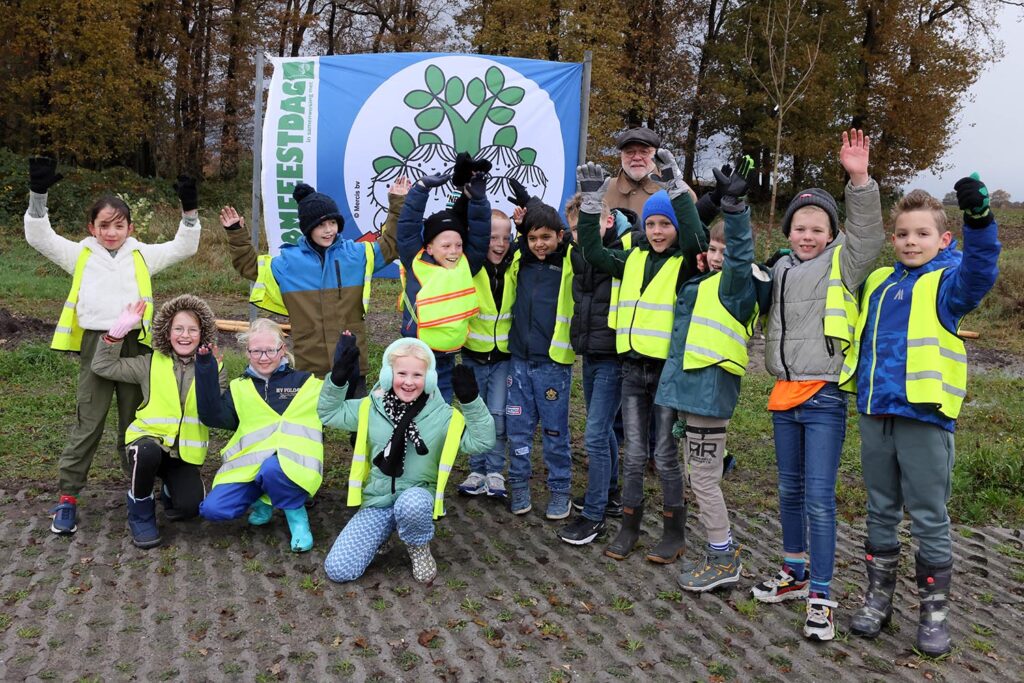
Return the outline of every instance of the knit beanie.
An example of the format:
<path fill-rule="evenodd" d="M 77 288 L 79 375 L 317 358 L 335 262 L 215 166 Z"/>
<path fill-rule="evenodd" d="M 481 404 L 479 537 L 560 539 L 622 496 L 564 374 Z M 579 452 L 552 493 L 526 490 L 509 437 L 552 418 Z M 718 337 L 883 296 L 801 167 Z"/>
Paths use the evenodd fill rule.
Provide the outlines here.
<path fill-rule="evenodd" d="M 808 206 L 817 206 L 827 213 L 830 221 L 831 235 L 834 239 L 837 235 L 839 222 L 837 203 L 834 198 L 827 191 L 817 188 L 808 188 L 797 194 L 789 204 L 782 220 L 782 230 L 785 236 L 789 237 L 793 215 L 801 208 Z"/>
<path fill-rule="evenodd" d="M 441 233 L 449 230 L 457 232 L 461 236 L 464 242 L 467 239 L 468 231 L 465 223 L 453 209 L 445 209 L 433 214 L 424 221 L 423 236 L 423 245 L 427 246 Z"/>
<path fill-rule="evenodd" d="M 311 231 L 327 220 L 336 220 L 338 224 L 338 233 L 340 234 L 344 225 L 344 218 L 339 212 L 336 202 L 326 194 L 316 192 L 314 188 L 308 184 L 300 182 L 295 187 L 293 191 L 293 197 L 297 201 L 300 227 L 302 233 L 308 240 Z"/>
<path fill-rule="evenodd" d="M 679 230 L 679 225 L 670 199 L 666 191 L 660 190 L 651 196 L 644 204 L 642 214 L 641 227 L 646 226 L 646 222 L 649 217 L 657 215 L 664 216 L 670 220 L 678 234 Z"/>

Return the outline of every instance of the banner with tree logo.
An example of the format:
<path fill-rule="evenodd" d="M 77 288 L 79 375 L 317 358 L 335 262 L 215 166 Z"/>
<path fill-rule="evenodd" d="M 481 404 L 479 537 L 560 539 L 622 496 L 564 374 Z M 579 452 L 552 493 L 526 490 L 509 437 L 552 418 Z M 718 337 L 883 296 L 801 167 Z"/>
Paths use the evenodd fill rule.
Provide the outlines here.
<path fill-rule="evenodd" d="M 301 234 L 292 189 L 301 179 L 334 198 L 345 218 L 344 237 L 366 241 L 375 239 L 387 216 L 389 186 L 402 174 L 413 180 L 452 169 L 456 154 L 463 151 L 493 162 L 488 192 L 493 207 L 511 213 L 509 179 L 520 180 L 530 192 L 559 209 L 572 193 L 579 137 L 582 64 L 464 54 L 400 53 L 275 59 L 263 131 L 262 184 L 265 227 L 272 254 L 284 243 L 295 243 Z M 426 214 L 442 209 L 449 187 L 432 195 Z"/>

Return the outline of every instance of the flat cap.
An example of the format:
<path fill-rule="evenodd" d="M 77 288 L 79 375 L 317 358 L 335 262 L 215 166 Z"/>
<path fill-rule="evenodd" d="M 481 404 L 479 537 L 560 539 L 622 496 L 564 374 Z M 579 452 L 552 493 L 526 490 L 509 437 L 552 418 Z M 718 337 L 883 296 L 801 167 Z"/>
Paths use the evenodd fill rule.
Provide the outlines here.
<path fill-rule="evenodd" d="M 661 138 L 651 130 L 645 127 L 629 128 L 616 136 L 616 147 L 620 150 L 630 143 L 637 143 L 656 148 L 661 147 Z"/>

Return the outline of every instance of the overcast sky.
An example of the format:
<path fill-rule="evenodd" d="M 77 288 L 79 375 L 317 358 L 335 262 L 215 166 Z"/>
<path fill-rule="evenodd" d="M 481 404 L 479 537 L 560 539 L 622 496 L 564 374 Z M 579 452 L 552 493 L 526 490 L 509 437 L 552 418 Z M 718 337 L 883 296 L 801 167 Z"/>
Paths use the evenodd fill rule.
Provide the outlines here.
<path fill-rule="evenodd" d="M 1021 163 L 1021 156 L 1024 152 L 1024 138 L 1020 135 L 1024 101 L 1024 23 L 1020 23 L 1021 8 L 1006 7 L 1001 11 L 999 35 L 1005 46 L 1005 57 L 982 74 L 972 88 L 973 102 L 966 104 L 959 118 L 955 142 L 943 160 L 951 168 L 940 175 L 924 172 L 911 181 L 905 189 L 922 188 L 940 198 L 952 189 L 957 179 L 977 170 L 990 190 L 1001 189 L 1008 191 L 1014 201 L 1024 201 L 1024 168 Z"/>

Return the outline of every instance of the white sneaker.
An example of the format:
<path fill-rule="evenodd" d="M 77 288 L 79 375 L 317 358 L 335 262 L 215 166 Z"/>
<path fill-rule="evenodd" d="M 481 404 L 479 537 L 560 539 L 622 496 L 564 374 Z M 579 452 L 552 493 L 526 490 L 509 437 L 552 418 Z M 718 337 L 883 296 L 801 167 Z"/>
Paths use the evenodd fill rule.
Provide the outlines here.
<path fill-rule="evenodd" d="M 483 473 L 473 472 L 458 487 L 458 492 L 463 495 L 476 496 L 487 493 L 487 479 Z"/>
<path fill-rule="evenodd" d="M 507 497 L 504 477 L 499 473 L 491 473 L 486 476 L 486 496 L 503 500 Z"/>
<path fill-rule="evenodd" d="M 828 599 L 812 596 L 807 600 L 806 613 L 806 618 L 803 631 L 806 638 L 822 641 L 831 641 L 835 638 L 834 615 L 833 609 L 837 607 L 837 602 Z"/>

